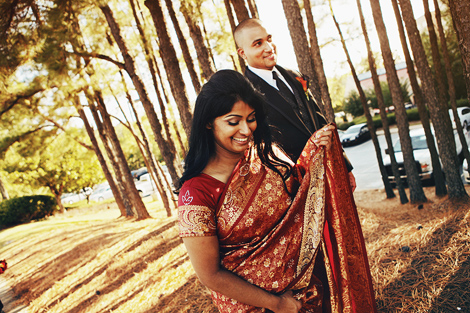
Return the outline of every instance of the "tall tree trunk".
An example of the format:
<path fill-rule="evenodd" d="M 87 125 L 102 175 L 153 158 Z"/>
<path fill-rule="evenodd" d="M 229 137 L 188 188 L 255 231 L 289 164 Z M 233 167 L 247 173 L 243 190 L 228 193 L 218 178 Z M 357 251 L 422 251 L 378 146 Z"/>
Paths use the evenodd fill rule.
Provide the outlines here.
<path fill-rule="evenodd" d="M 190 109 L 189 100 L 186 91 L 185 85 L 175 50 L 169 35 L 160 2 L 160 0 L 146 0 L 144 3 L 148 8 L 153 19 L 159 41 L 160 54 L 167 74 L 171 90 L 179 111 L 183 127 L 188 137 L 190 132 L 192 116 Z"/>
<path fill-rule="evenodd" d="M 201 88 L 201 84 L 198 76 L 195 70 L 194 63 L 190 54 L 189 47 L 180 27 L 179 23 L 174 10 L 173 5 L 171 0 L 165 0 L 166 6 L 173 24 L 174 29 L 176 33 L 188 71 L 190 75 L 194 89 L 197 95 Z"/>
<path fill-rule="evenodd" d="M 461 121 L 457 111 L 456 97 L 455 86 L 452 73 L 452 69 L 451 65 L 445 36 L 442 24 L 441 16 L 438 1 L 434 0 L 435 12 L 437 25 L 444 62 L 446 71 L 446 75 L 448 84 L 448 90 L 450 102 L 458 135 L 462 146 L 463 157 L 467 160 L 467 164 L 470 164 L 470 154 L 466 138 L 464 134 Z M 431 15 L 429 11 L 429 6 L 425 4 L 426 16 Z M 428 23 L 428 27 L 431 27 L 433 25 L 432 18 Z M 438 50 L 436 46 L 436 50 L 438 54 Z M 434 57 L 434 51 L 433 54 Z"/>
<path fill-rule="evenodd" d="M 130 199 L 126 196 L 127 194 L 124 181 L 122 177 L 121 170 L 114 154 L 109 144 L 109 142 L 105 128 L 99 116 L 99 114 L 94 102 L 95 101 L 91 92 L 87 90 L 86 92 L 90 110 L 92 114 L 95 121 L 96 126 L 103 145 L 114 170 L 116 184 L 112 176 L 105 177 L 108 179 L 109 177 L 108 183 L 111 187 L 114 183 L 116 187 L 114 192 L 113 189 L 113 196 L 115 191 L 118 195 L 117 199 L 115 195 L 115 200 L 123 203 L 125 210 L 123 213 L 121 210 L 121 214 L 126 217 L 134 217 L 134 211 Z"/>
<path fill-rule="evenodd" d="M 302 20 L 299 4 L 298 4 L 297 0 L 282 0 L 283 7 L 288 24 L 290 34 L 296 57 L 300 72 L 301 72 L 309 77 L 312 83 L 310 89 L 316 102 L 323 111 L 323 104 L 318 79 L 310 52 L 307 37 Z"/>
<path fill-rule="evenodd" d="M 230 0 L 231 4 L 232 3 L 234 11 L 235 11 L 238 22 L 239 23 L 244 20 L 250 18 L 249 12 L 246 6 L 245 5 L 245 0 Z"/>
<path fill-rule="evenodd" d="M 392 172 L 394 176 L 399 194 L 401 204 L 409 203 L 409 201 L 405 191 L 403 182 L 400 176 L 399 169 L 395 156 L 387 117 L 383 95 L 379 79 L 376 68 L 376 64 L 371 47 L 360 0 L 356 0 L 361 23 L 361 25 L 366 45 L 368 56 L 368 61 L 371 73 L 376 96 L 383 128 L 391 163 Z"/>
<path fill-rule="evenodd" d="M 2 199 L 5 200 L 10 199 L 8 192 L 3 182 L 3 180 L 0 176 L 0 192 L 2 196 Z"/>
<path fill-rule="evenodd" d="M 370 112 L 367 102 L 366 97 L 361 85 L 347 49 L 346 44 L 339 25 L 334 14 L 331 2 L 331 0 L 328 0 L 331 14 L 341 40 L 342 46 L 356 86 L 357 90 L 358 90 L 369 130 L 371 134 L 372 139 L 376 153 L 376 156 L 385 190 L 386 192 L 387 198 L 394 198 L 395 196 L 393 189 L 388 179 L 388 176 L 384 165 L 380 146 Z"/>
<path fill-rule="evenodd" d="M 255 0 L 247 0 L 248 4 L 248 5 L 250 12 L 252 18 L 259 18 L 259 15 Z"/>
<path fill-rule="evenodd" d="M 121 147 L 119 140 L 116 134 L 105 105 L 100 91 L 95 91 L 96 102 L 104 124 L 105 126 L 106 132 L 112 144 L 114 153 L 116 155 L 126 189 L 128 195 L 137 214 L 138 220 L 149 218 L 150 216 L 147 211 L 143 202 L 135 186 L 132 175 L 127 162 L 124 154 Z"/>
<path fill-rule="evenodd" d="M 176 152 L 172 141 L 166 141 L 163 137 L 161 124 L 155 112 L 152 104 L 147 94 L 145 87 L 140 78 L 137 74 L 134 61 L 128 52 L 128 50 L 121 35 L 119 26 L 115 20 L 109 7 L 107 6 L 100 7 L 100 8 L 104 14 L 109 25 L 114 38 L 120 50 L 125 62 L 125 69 L 133 82 L 134 85 L 139 96 L 153 131 L 155 138 L 172 178 L 173 182 L 177 182 L 180 172 L 180 166 L 176 161 Z M 184 86 L 184 82 L 181 82 L 180 86 Z M 183 121 L 183 127 L 185 127 L 185 123 Z"/>
<path fill-rule="evenodd" d="M 224 0 L 225 8 L 226 8 L 227 16 L 231 26 L 232 31 L 232 35 L 233 34 L 237 25 L 235 21 L 231 5 L 230 0 Z M 238 59 L 238 63 L 240 66 L 240 70 L 243 74 L 246 70 L 246 66 L 245 62 L 241 56 L 237 53 Z M 237 68 L 236 64 L 234 64 L 234 68 L 236 69 Z"/>
<path fill-rule="evenodd" d="M 423 202 L 427 201 L 418 172 L 409 133 L 409 125 L 404 104 L 403 95 L 402 95 L 393 57 L 390 48 L 385 26 L 383 20 L 382 13 L 379 0 L 370 0 L 372 10 L 375 24 L 379 38 L 383 59 L 386 71 L 386 75 L 396 113 L 396 118 L 402 151 L 407 179 L 410 192 L 410 203 Z"/>
<path fill-rule="evenodd" d="M 162 185 L 162 180 L 156 167 L 154 163 L 154 156 L 151 150 L 150 145 L 147 138 L 147 135 L 143 127 L 139 117 L 133 101 L 128 90 L 126 83 L 122 75 L 122 81 L 127 99 L 132 109 L 133 115 L 134 113 L 135 122 L 138 128 L 142 138 L 142 142 L 138 141 L 137 135 L 133 133 L 134 136 L 144 158 L 144 161 L 147 167 L 152 178 L 156 185 L 161 197 L 162 201 L 167 212 L 167 216 L 169 217 L 172 215 L 167 192 L 165 190 Z M 131 125 L 128 120 L 130 130 L 133 129 Z M 172 194 L 170 189 L 170 191 L 170 197 Z M 123 110 L 119 104 L 122 112 Z"/>
<path fill-rule="evenodd" d="M 171 142 L 170 136 L 169 123 L 167 117 L 165 108 L 166 106 L 162 99 L 158 86 L 159 86 L 156 71 L 158 68 L 156 61 L 155 56 L 152 52 L 152 48 L 149 43 L 145 34 L 144 29 L 141 24 L 136 11 L 134 3 L 134 0 L 129 0 L 130 2 L 134 17 L 142 42 L 145 55 L 151 75 L 154 87 L 161 112 L 162 116 L 162 120 L 163 126 L 165 130 L 167 140 Z M 124 83 L 125 82 L 122 72 L 120 71 Z M 169 101 L 166 102 L 168 105 Z"/>
<path fill-rule="evenodd" d="M 429 108 L 441 159 L 446 178 L 450 198 L 465 197 L 467 196 L 459 171 L 459 161 L 456 152 L 455 142 L 448 112 L 447 108 L 439 104 L 433 83 L 431 71 L 429 67 L 421 40 L 414 17 L 410 1 L 408 0 L 402 0 L 399 2 L 401 9 L 403 18 L 412 50 L 414 58 L 416 62 L 418 73 L 421 79 L 423 87 L 423 93 Z"/>
<path fill-rule="evenodd" d="M 423 95 L 416 76 L 415 67 L 410 55 L 409 51 L 402 19 L 397 0 L 392 0 L 392 3 L 396 19 L 400 36 L 400 39 L 407 66 L 408 75 L 413 92 L 415 101 L 423 128 L 425 133 L 427 145 L 430 153 L 434 179 L 435 183 L 435 194 L 439 196 L 443 196 L 447 194 L 447 189 L 444 176 L 440 162 L 433 133 L 432 132 L 427 109 L 424 100 Z"/>
<path fill-rule="evenodd" d="M 79 103 L 75 101 L 77 111 L 85 126 L 85 128 L 92 144 L 93 149 L 97 157 L 106 179 L 108 182 L 122 217 L 127 217 L 127 210 L 117 186 L 116 185 L 107 164 L 105 159 L 99 147 L 98 142 L 95 136 L 94 132 L 89 123 L 85 113 L 83 109 Z"/>
<path fill-rule="evenodd" d="M 316 32 L 316 27 L 314 22 L 310 0 L 304 0 L 304 4 L 308 25 L 308 30 L 310 42 L 310 48 L 311 54 L 315 68 L 321 93 L 321 97 L 323 101 L 324 106 L 325 116 L 330 123 L 335 121 L 334 109 L 333 109 L 328 87 L 327 81 L 320 52 L 320 48 Z"/>
<path fill-rule="evenodd" d="M 208 49 L 204 43 L 204 38 L 202 34 L 201 29 L 195 21 L 192 15 L 192 11 L 189 7 L 192 3 L 185 2 L 181 2 L 180 10 L 184 17 L 189 29 L 191 38 L 193 42 L 202 72 L 202 76 L 206 82 L 215 71 L 215 67 L 213 62 L 210 56 Z M 166 0 L 167 2 L 170 0 Z"/>
<path fill-rule="evenodd" d="M 467 90 L 467 97 L 470 101 L 470 19 L 468 18 L 470 15 L 470 2 L 463 0 L 449 0 L 449 4 L 450 12 L 452 17 L 454 28 L 456 32 L 458 40 L 460 53 L 462 59 L 463 69 Z"/>

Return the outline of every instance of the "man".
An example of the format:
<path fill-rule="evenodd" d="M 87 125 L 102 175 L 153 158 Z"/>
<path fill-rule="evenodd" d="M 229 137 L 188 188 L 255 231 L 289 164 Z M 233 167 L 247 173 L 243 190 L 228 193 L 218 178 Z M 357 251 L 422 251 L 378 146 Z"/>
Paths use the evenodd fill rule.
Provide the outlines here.
<path fill-rule="evenodd" d="M 238 54 L 246 61 L 247 65 L 245 75 L 266 97 L 269 108 L 269 117 L 275 141 L 279 143 L 294 162 L 297 160 L 307 141 L 315 131 L 322 129 L 315 141 L 319 145 L 325 145 L 328 149 L 331 143 L 332 126 L 325 126 L 327 123 L 313 97 L 308 90 L 308 79 L 300 73 L 283 68 L 277 64 L 276 46 L 272 41 L 272 35 L 268 33 L 259 19 L 253 18 L 242 21 L 236 28 L 234 34 Z M 356 184 L 355 179 L 351 171 L 352 167 L 345 155 L 346 164 L 348 168 L 351 187 L 354 191 Z"/>

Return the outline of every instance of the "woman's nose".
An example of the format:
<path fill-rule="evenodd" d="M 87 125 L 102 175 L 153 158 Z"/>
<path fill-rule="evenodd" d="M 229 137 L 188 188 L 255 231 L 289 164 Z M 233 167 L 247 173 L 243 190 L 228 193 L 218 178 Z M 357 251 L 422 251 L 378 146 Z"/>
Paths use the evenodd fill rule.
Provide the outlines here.
<path fill-rule="evenodd" d="M 245 120 L 244 122 L 240 122 L 240 131 L 239 129 L 240 134 L 247 135 L 251 135 L 251 130 L 247 122 Z"/>

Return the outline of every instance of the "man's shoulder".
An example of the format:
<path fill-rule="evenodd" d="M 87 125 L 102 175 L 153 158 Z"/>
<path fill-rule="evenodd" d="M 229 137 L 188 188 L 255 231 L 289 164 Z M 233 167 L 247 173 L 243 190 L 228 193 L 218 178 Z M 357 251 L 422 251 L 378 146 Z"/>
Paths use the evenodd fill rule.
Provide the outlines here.
<path fill-rule="evenodd" d="M 298 71 L 283 67 L 279 65 L 276 65 L 276 69 L 280 71 L 282 75 L 288 74 L 293 77 L 300 77 L 304 76 Z"/>

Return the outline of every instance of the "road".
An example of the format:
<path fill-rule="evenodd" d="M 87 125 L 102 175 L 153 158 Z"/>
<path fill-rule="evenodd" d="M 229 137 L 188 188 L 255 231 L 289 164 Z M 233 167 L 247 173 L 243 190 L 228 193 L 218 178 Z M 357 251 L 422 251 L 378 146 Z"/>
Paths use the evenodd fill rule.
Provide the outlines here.
<path fill-rule="evenodd" d="M 372 140 L 369 140 L 356 146 L 344 147 L 344 150 L 354 168 L 353 173 L 356 179 L 357 186 L 357 190 L 380 189 L 384 189 L 384 187 L 380 173 L 375 151 Z M 382 155 L 384 157 L 387 145 L 382 131 L 378 131 L 377 133 Z M 391 128 L 392 142 L 398 139 L 398 128 Z M 423 127 L 419 124 L 415 125 L 410 125 L 410 129 L 419 128 Z"/>

